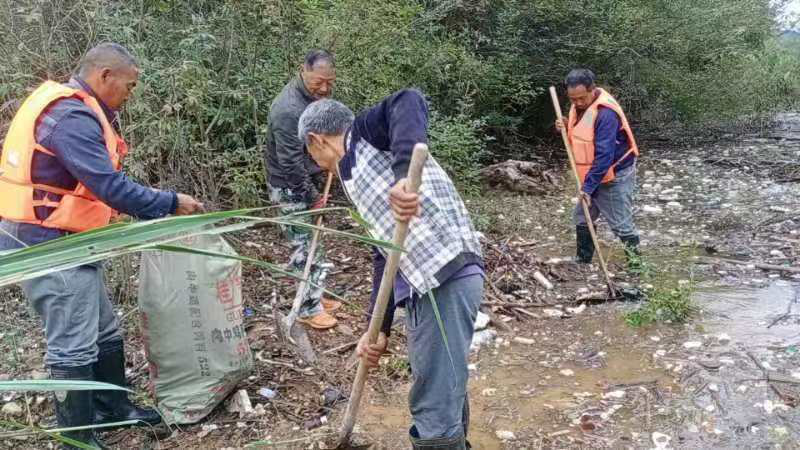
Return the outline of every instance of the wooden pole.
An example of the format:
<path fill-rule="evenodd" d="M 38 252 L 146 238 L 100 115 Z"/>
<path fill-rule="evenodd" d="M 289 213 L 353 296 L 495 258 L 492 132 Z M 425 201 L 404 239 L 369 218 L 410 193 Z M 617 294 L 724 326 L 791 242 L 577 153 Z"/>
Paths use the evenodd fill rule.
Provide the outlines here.
<path fill-rule="evenodd" d="M 369 344 L 375 344 L 382 325 L 397 271 L 398 271 L 401 254 L 400 250 L 390 250 L 388 256 L 378 292 L 375 305 L 367 332 Z M 368 372 L 367 365 L 362 357 L 359 363 L 350 398 L 339 435 L 339 446 L 343 447 L 347 445 L 355 423 Z M 428 149 L 427 145 L 419 143 L 414 148 L 408 174 L 407 191 L 417 193 L 421 182 L 422 169 L 428 156 Z M 408 233 L 409 222 L 397 222 L 392 241 L 395 246 L 402 248 Z"/>

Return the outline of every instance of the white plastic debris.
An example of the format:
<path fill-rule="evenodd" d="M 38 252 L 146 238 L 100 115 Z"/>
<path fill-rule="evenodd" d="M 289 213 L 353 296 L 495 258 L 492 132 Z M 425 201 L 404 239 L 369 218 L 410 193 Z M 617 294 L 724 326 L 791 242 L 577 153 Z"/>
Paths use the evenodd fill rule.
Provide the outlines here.
<path fill-rule="evenodd" d="M 711 383 L 708 385 L 708 389 L 713 392 L 718 392 L 719 390 L 719 386 L 715 383 Z"/>
<path fill-rule="evenodd" d="M 497 438 L 504 441 L 507 441 L 516 439 L 516 438 L 513 432 L 504 430 L 497 430 L 495 434 L 496 434 Z"/>
<path fill-rule="evenodd" d="M 663 211 L 660 207 L 656 206 L 646 205 L 642 208 L 644 212 L 656 215 L 662 214 L 664 212 Z"/>
<path fill-rule="evenodd" d="M 497 334 L 496 330 L 492 329 L 484 329 L 486 330 L 479 331 L 473 334 L 472 342 L 470 348 L 472 350 L 478 350 L 482 346 L 492 342 Z"/>
<path fill-rule="evenodd" d="M 23 410 L 21 406 L 20 406 L 15 402 L 9 402 L 4 404 L 1 411 L 3 414 L 11 416 L 20 416 L 23 414 Z"/>
<path fill-rule="evenodd" d="M 496 394 L 497 390 L 496 388 L 486 388 L 482 390 L 481 395 L 484 396 L 488 397 L 493 396 Z"/>
<path fill-rule="evenodd" d="M 744 385 L 741 385 L 737 387 L 737 391 L 741 393 L 745 393 L 748 389 L 748 386 Z"/>
<path fill-rule="evenodd" d="M 253 413 L 253 408 L 248 394 L 246 390 L 242 389 L 232 395 L 227 406 L 227 411 L 233 413 L 239 413 L 239 418 Z"/>
<path fill-rule="evenodd" d="M 539 271 L 535 271 L 534 274 L 534 279 L 544 287 L 548 290 L 553 289 L 553 284 Z"/>
<path fill-rule="evenodd" d="M 571 314 L 576 315 L 580 314 L 585 311 L 587 307 L 585 303 L 575 307 L 569 307 L 565 310 Z"/>
<path fill-rule="evenodd" d="M 273 390 L 265 387 L 263 387 L 259 390 L 259 394 L 263 397 L 268 399 L 272 399 L 276 397 L 277 393 Z"/>
<path fill-rule="evenodd" d="M 665 450 L 670 448 L 669 444 L 672 438 L 665 434 L 658 432 L 653 432 L 651 436 L 652 441 L 655 446 L 654 449 L 661 450 Z"/>
<path fill-rule="evenodd" d="M 716 336 L 717 338 L 717 340 L 721 343 L 723 343 L 731 341 L 731 337 L 726 333 L 720 333 Z"/>
<path fill-rule="evenodd" d="M 680 209 L 683 207 L 682 206 L 679 202 L 675 201 L 671 201 L 667 203 L 666 206 L 669 209 Z"/>
<path fill-rule="evenodd" d="M 792 372 L 791 376 L 794 378 L 799 379 L 800 379 L 800 371 L 795 371 L 797 372 Z"/>
<path fill-rule="evenodd" d="M 776 257 L 779 258 L 785 258 L 785 255 L 782 251 L 778 250 L 771 250 L 770 252 L 770 256 Z"/>
<path fill-rule="evenodd" d="M 482 312 L 478 311 L 475 322 L 474 326 L 474 330 L 477 331 L 485 329 L 488 325 L 490 321 L 490 317 L 486 314 Z"/>
<path fill-rule="evenodd" d="M 561 310 L 549 308 L 545 308 L 542 312 L 549 317 L 562 317 L 564 313 Z"/>
<path fill-rule="evenodd" d="M 650 340 L 654 342 L 658 342 L 662 339 L 660 337 L 656 336 L 649 336 Z"/>
<path fill-rule="evenodd" d="M 603 394 L 603 398 L 606 399 L 622 399 L 626 394 L 627 393 L 623 390 L 615 390 L 617 391 L 613 391 Z"/>
<path fill-rule="evenodd" d="M 564 369 L 560 371 L 561 375 L 571 377 L 569 376 L 574 376 L 574 371 L 570 369 Z"/>
<path fill-rule="evenodd" d="M 533 339 L 527 338 L 517 336 L 517 337 L 512 338 L 514 342 L 526 345 L 532 345 L 536 343 L 537 342 Z"/>
<path fill-rule="evenodd" d="M 688 341 L 683 344 L 684 349 L 692 349 L 699 348 L 702 346 L 702 342 L 696 341 Z"/>

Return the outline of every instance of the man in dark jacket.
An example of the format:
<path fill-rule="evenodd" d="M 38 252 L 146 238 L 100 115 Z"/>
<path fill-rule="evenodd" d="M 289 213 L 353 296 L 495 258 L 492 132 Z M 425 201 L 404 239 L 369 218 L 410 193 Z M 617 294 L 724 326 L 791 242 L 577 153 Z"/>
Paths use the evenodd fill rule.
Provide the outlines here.
<path fill-rule="evenodd" d="M 483 297 L 484 269 L 480 241 L 464 204 L 449 177 L 432 156 L 425 163 L 419 194 L 406 192 L 407 175 L 413 148 L 418 143 L 428 143 L 428 107 L 420 91 L 406 89 L 395 93 L 355 117 L 347 107 L 333 100 L 321 100 L 310 104 L 299 120 L 299 135 L 307 144 L 311 155 L 323 169 L 337 172 L 348 197 L 369 225 L 371 234 L 378 238 L 390 241 L 397 221 L 411 221 L 398 274 L 382 328 L 376 343 L 370 346 L 365 335 L 359 341 L 357 351 L 369 366 L 375 366 L 386 348 L 396 306 L 405 306 L 409 360 L 414 380 L 408 399 L 413 424 L 408 432 L 414 449 L 465 449 L 469 418 L 467 395 L 469 349 L 477 312 Z M 386 260 L 382 252 L 374 251 L 373 307 Z M 438 327 L 437 316 L 441 318 L 443 330 Z"/>
<path fill-rule="evenodd" d="M 281 214 L 286 215 L 323 207 L 327 199 L 322 198 L 314 183 L 314 177 L 322 171 L 309 156 L 303 142 L 297 137 L 297 125 L 300 115 L 311 102 L 331 95 L 335 79 L 334 57 L 325 50 L 312 50 L 306 56 L 298 75 L 287 84 L 271 104 L 265 155 L 271 201 L 280 205 Z M 307 290 L 298 320 L 316 329 L 326 329 L 336 326 L 337 320 L 330 313 L 340 307 L 340 303 L 322 297 L 325 279 L 332 265 L 325 260 L 323 247 L 318 245 L 309 278 L 315 285 Z M 282 227 L 290 242 L 292 253 L 288 264 L 290 269 L 302 273 L 307 262 L 312 232 L 308 229 L 297 227 Z M 309 221 L 308 216 L 299 216 L 297 220 Z"/>
<path fill-rule="evenodd" d="M 139 70 L 134 59 L 126 49 L 116 44 L 99 44 L 86 54 L 75 77 L 65 86 L 50 82 L 46 83 L 26 100 L 12 123 L 4 150 L 4 165 L 14 152 L 24 150 L 14 144 L 12 137 L 28 133 L 14 134 L 14 130 L 28 128 L 35 137 L 36 150 L 30 162 L 31 195 L 18 195 L 14 183 L 7 178 L 8 173 L 0 175 L 0 196 L 6 204 L 35 205 L 33 220 L 10 220 L 9 208 L 0 224 L 0 250 L 16 249 L 37 244 L 64 236 L 69 231 L 53 227 L 53 223 L 69 223 L 79 230 L 102 225 L 91 213 L 107 207 L 138 218 L 151 219 L 173 214 L 190 214 L 202 209 L 202 204 L 187 195 L 149 188 L 131 181 L 113 162 L 109 140 L 117 139 L 116 151 L 125 146 L 119 134 L 117 110 L 125 103 L 137 82 Z M 123 337 L 107 294 L 101 262 L 52 273 L 22 283 L 22 287 L 32 306 L 43 319 L 47 346 L 46 361 L 53 379 L 72 380 L 93 380 L 126 386 Z M 153 410 L 136 407 L 122 390 L 56 392 L 56 415 L 60 428 L 77 427 L 91 424 L 132 420 L 153 424 L 160 423 L 160 416 Z M 30 115 L 36 110 L 37 97 L 46 94 L 48 88 L 76 93 L 49 104 L 37 118 Z M 91 430 L 64 432 L 67 437 L 95 446 L 101 447 Z M 94 196 L 74 196 L 84 187 Z M 85 205 L 94 204 L 94 209 L 74 207 L 81 202 Z M 105 216 L 100 222 L 108 223 L 109 218 Z M 60 222 L 52 220 L 58 214 Z"/>

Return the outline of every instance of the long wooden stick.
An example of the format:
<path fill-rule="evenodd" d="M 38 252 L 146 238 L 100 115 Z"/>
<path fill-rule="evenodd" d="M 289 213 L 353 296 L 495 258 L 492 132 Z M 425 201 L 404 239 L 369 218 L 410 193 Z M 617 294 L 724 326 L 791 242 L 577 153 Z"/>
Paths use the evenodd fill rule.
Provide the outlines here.
<path fill-rule="evenodd" d="M 401 251 L 390 249 L 368 329 L 368 338 L 370 346 L 376 342 L 384 317 L 400 261 Z M 368 369 L 363 357 L 359 363 L 350 398 L 340 432 L 339 439 L 339 447 L 345 446 L 349 441 L 355 422 L 368 373 Z M 422 170 L 428 155 L 428 147 L 424 144 L 417 144 L 414 148 L 408 174 L 407 191 L 416 193 L 421 183 Z M 409 228 L 409 222 L 397 222 L 393 237 L 393 244 L 397 247 L 403 247 Z"/>
<path fill-rule="evenodd" d="M 590 212 L 589 207 L 582 194 L 582 181 L 579 177 L 572 148 L 568 136 L 566 126 L 562 126 L 561 131 L 562 138 L 568 155 L 572 171 L 575 177 L 578 197 L 583 209 L 585 217 L 601 267 L 604 273 L 609 291 L 615 296 L 618 291 L 611 280 L 611 277 L 608 271 L 605 259 L 602 254 L 593 221 Z M 551 86 L 550 91 L 551 96 L 557 119 L 563 125 L 563 117 L 559 100 L 555 87 Z"/>
<path fill-rule="evenodd" d="M 319 228 L 313 229 L 312 239 L 303 273 L 291 310 L 286 318 L 285 327 L 290 331 L 298 316 L 306 293 L 309 287 L 308 279 L 310 275 L 311 268 L 313 264 L 319 241 L 320 232 Z M 326 199 L 328 197 L 332 182 L 333 176 L 333 171 L 328 173 L 322 196 Z M 316 217 L 316 226 L 321 227 L 323 216 L 321 214 Z M 291 332 L 286 337 L 292 342 Z"/>

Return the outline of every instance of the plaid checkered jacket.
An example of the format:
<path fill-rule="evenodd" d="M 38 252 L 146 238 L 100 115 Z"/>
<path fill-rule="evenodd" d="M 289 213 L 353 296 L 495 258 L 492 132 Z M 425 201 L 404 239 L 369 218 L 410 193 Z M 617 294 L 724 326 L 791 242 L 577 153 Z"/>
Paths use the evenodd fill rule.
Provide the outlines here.
<path fill-rule="evenodd" d="M 465 206 L 449 177 L 431 155 L 424 166 L 420 191 L 422 198 L 422 217 L 412 219 L 400 265 L 400 272 L 418 294 L 423 294 L 437 287 L 467 264 L 482 263 L 480 242 Z M 342 181 L 347 195 L 360 214 L 371 227 L 370 232 L 374 238 L 391 241 L 396 223 L 389 205 L 389 191 L 396 179 L 392 169 L 393 156 L 391 152 L 378 150 L 363 138 L 351 146 L 349 133 L 346 146 L 355 152 L 351 178 Z"/>

